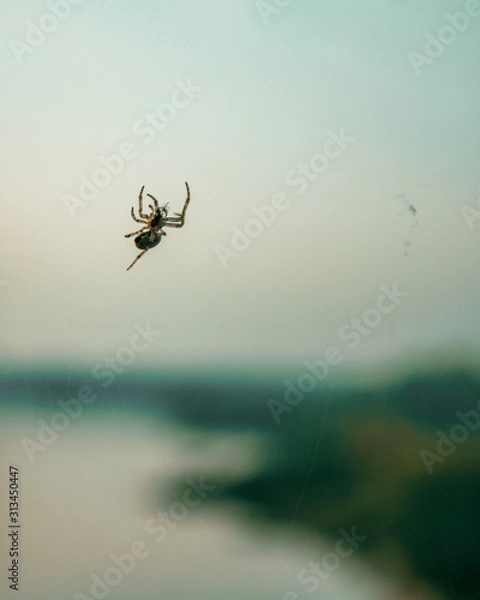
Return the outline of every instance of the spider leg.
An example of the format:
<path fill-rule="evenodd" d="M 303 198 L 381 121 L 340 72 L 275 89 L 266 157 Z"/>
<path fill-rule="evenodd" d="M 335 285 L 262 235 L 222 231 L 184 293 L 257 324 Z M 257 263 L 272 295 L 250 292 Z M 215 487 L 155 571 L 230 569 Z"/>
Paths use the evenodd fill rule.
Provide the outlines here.
<path fill-rule="evenodd" d="M 147 224 L 148 222 L 147 220 L 143 219 L 141 219 L 137 218 L 134 212 L 134 208 L 132 206 L 131 211 L 131 215 L 132 217 L 136 222 L 143 223 Z"/>
<path fill-rule="evenodd" d="M 166 217 L 162 220 L 165 222 L 170 223 L 177 223 L 181 221 L 182 219 L 182 215 L 179 213 L 172 213 L 175 215 L 179 215 L 176 217 Z"/>
<path fill-rule="evenodd" d="M 187 197 L 181 214 L 183 218 L 184 218 L 186 211 L 187 208 L 190 202 L 190 191 L 189 186 L 187 182 L 185 182 L 186 187 L 187 191 Z"/>
<path fill-rule="evenodd" d="M 140 191 L 138 199 L 139 201 L 139 214 L 141 218 L 143 218 L 148 219 L 148 215 L 144 214 L 143 211 L 142 207 L 144 186 L 143 185 Z"/>
<path fill-rule="evenodd" d="M 179 228 L 183 226 L 185 222 L 185 213 L 190 201 L 190 192 L 189 187 L 187 181 L 185 183 L 187 190 L 187 197 L 181 213 L 174 213 L 178 217 L 168 217 L 164 220 L 163 225 L 171 227 Z"/>
<path fill-rule="evenodd" d="M 125 235 L 126 238 L 128 238 L 150 228 L 148 226 L 144 226 L 146 227 L 143 227 L 139 230 Z"/>
<path fill-rule="evenodd" d="M 164 222 L 163 225 L 164 226 L 168 227 L 179 228 L 183 227 L 184 223 L 185 222 Z"/>
<path fill-rule="evenodd" d="M 132 268 L 137 261 L 151 248 L 146 248 L 148 249 L 143 250 L 135 259 L 130 266 L 126 269 L 127 271 Z"/>
<path fill-rule="evenodd" d="M 187 191 L 187 197 L 186 199 L 181 213 L 174 213 L 178 215 L 179 215 L 180 220 L 181 224 L 180 226 L 184 226 L 186 210 L 190 202 L 190 191 L 189 186 L 187 182 L 185 182 L 186 187 Z"/>
<path fill-rule="evenodd" d="M 155 246 L 153 246 L 155 239 L 156 234 L 157 230 L 160 235 L 161 236 L 165 236 L 167 235 L 165 231 L 162 230 L 164 229 L 159 228 L 155 229 L 154 227 L 150 232 L 150 242 L 152 245 L 153 248 Z"/>
<path fill-rule="evenodd" d="M 154 198 L 151 194 L 147 194 L 147 196 L 153 199 L 155 206 L 155 208 L 158 208 L 158 202 L 155 197 Z"/>

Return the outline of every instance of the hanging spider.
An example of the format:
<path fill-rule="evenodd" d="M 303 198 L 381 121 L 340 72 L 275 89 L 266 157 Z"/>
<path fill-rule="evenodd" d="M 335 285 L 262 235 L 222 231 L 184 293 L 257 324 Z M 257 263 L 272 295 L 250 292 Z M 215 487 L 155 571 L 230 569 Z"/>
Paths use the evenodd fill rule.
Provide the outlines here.
<path fill-rule="evenodd" d="M 168 203 L 161 207 L 152 195 L 147 194 L 153 201 L 153 205 L 149 204 L 150 214 L 143 213 L 143 196 L 144 186 L 141 188 L 138 199 L 139 203 L 139 218 L 136 217 L 133 206 L 131 210 L 131 216 L 137 222 L 145 225 L 137 231 L 125 235 L 126 238 L 137 235 L 134 240 L 136 247 L 142 251 L 127 269 L 127 271 L 150 249 L 159 244 L 162 238 L 166 233 L 162 227 L 172 227 L 179 228 L 183 226 L 185 222 L 185 213 L 190 200 L 190 189 L 186 181 L 187 196 L 181 213 L 174 213 L 176 217 L 168 217 Z"/>

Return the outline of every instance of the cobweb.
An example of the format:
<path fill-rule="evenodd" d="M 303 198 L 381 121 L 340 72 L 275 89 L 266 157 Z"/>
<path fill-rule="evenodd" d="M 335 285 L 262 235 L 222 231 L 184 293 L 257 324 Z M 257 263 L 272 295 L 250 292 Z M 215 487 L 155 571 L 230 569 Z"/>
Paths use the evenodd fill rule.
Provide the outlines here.
<path fill-rule="evenodd" d="M 414 231 L 417 228 L 418 224 L 417 209 L 411 204 L 409 202 L 404 194 L 397 194 L 396 198 L 400 202 L 405 206 L 411 215 L 411 222 L 412 222 L 409 234 L 404 244 L 404 257 L 408 256 L 412 242 Z"/>

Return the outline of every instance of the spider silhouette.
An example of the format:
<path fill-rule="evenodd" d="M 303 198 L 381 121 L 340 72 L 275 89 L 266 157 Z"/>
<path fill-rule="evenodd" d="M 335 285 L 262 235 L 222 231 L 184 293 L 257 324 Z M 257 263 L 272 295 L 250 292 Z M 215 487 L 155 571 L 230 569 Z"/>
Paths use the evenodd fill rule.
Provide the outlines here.
<path fill-rule="evenodd" d="M 149 204 L 150 214 L 143 213 L 143 196 L 144 186 L 141 188 L 138 199 L 139 202 L 138 219 L 132 206 L 131 215 L 136 222 L 144 224 L 142 228 L 134 232 L 125 235 L 126 238 L 137 235 L 134 240 L 136 247 L 142 251 L 127 269 L 127 271 L 150 249 L 159 244 L 163 236 L 167 235 L 162 227 L 173 227 L 178 228 L 183 227 L 185 220 L 185 216 L 186 210 L 190 201 L 190 191 L 188 183 L 186 181 L 187 196 L 181 213 L 174 213 L 176 217 L 168 217 L 168 203 L 163 206 L 159 206 L 158 202 L 151 194 L 147 194 L 153 201 L 153 205 Z"/>

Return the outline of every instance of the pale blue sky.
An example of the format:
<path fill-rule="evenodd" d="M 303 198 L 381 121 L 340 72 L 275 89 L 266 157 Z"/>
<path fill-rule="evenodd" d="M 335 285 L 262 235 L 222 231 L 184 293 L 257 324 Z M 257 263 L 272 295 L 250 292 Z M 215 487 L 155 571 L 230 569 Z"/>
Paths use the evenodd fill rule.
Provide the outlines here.
<path fill-rule="evenodd" d="M 480 294 L 478 271 L 480 224 L 471 232 L 459 212 L 462 205 L 476 206 L 480 181 L 478 60 L 480 16 L 437 58 L 417 75 L 407 55 L 411 51 L 423 52 L 426 32 L 434 34 L 448 22 L 444 13 L 462 10 L 466 3 L 443 0 L 419 7 L 413 2 L 377 0 L 373 2 L 293 0 L 265 25 L 253 0 L 184 0 L 170 3 L 84 0 L 40 45 L 18 62 L 10 45 L 13 39 L 24 43 L 29 20 L 38 23 L 50 11 L 44 2 L 27 0 L 0 7 L 0 57 L 2 133 L 0 156 L 3 163 L 0 278 L 10 283 L 0 290 L 2 358 L 10 362 L 41 360 L 91 364 L 125 345 L 136 323 L 150 322 L 163 332 L 162 338 L 136 362 L 136 366 L 198 361 L 208 364 L 279 360 L 294 365 L 321 355 L 327 346 L 339 345 L 338 328 L 374 305 L 381 285 L 396 282 L 410 294 L 347 359 L 353 363 L 382 355 L 395 356 L 413 347 L 459 343 L 478 349 Z M 170 230 L 160 246 L 148 252 L 129 273 L 124 270 L 137 254 L 132 242 L 122 236 L 136 228 L 128 213 L 142 185 L 177 212 L 184 202 L 184 180 L 189 182 L 193 196 L 184 230 Z M 233 227 L 242 227 L 252 215 L 250 206 L 268 204 L 276 191 L 286 194 L 290 205 L 248 249 L 223 268 L 215 253 L 216 244 L 229 245 Z M 90 176 L 99 165 L 98 155 L 111 155 L 125 142 L 133 143 L 138 153 L 96 198 L 70 218 L 62 197 L 77 193 L 80 175 Z M 330 133 L 343 130 L 356 140 L 301 195 L 284 183 L 286 173 L 322 149 Z M 134 130 L 135 123 L 170 98 L 179 81 L 190 80 L 202 91 L 148 144 Z M 395 197 L 402 193 L 418 208 L 418 227 L 412 232 L 412 217 Z M 409 255 L 404 257 L 404 243 L 412 233 Z"/>

